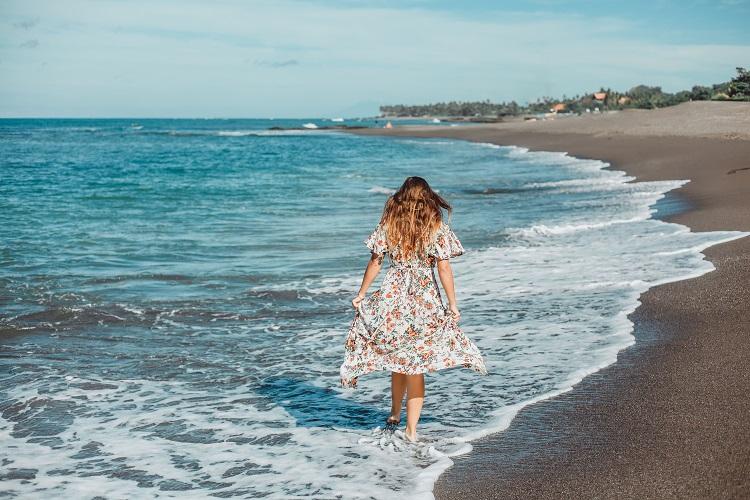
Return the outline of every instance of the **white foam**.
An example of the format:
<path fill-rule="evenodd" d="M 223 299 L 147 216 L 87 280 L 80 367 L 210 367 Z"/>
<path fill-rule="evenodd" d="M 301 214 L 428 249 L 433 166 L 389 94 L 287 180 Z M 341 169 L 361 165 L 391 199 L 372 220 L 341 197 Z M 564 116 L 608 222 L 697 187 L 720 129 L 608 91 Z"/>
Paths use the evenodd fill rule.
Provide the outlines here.
<path fill-rule="evenodd" d="M 287 130 L 230 130 L 211 132 L 211 134 L 223 137 L 241 137 L 256 136 L 260 137 L 279 136 L 307 136 L 311 134 L 330 133 L 336 133 L 331 131 L 319 130 L 308 130 L 291 129 Z"/>
<path fill-rule="evenodd" d="M 255 130 L 231 130 L 227 131 L 219 131 L 215 134 L 219 136 L 236 137 L 251 136 L 255 136 L 259 135 L 259 131 Z"/>
<path fill-rule="evenodd" d="M 573 187 L 600 188 L 613 186 L 622 187 L 623 181 L 632 181 L 636 178 L 623 175 L 613 175 L 611 176 L 601 177 L 569 179 L 557 181 L 532 183 L 526 184 L 523 188 L 538 188 L 561 187 Z"/>
<path fill-rule="evenodd" d="M 374 186 L 369 189 L 368 188 L 368 192 L 382 194 L 391 195 L 395 193 L 397 191 L 394 189 L 381 186 Z"/>
<path fill-rule="evenodd" d="M 455 141 L 449 140 L 438 140 L 432 139 L 428 140 L 422 139 L 397 139 L 398 143 L 409 144 L 416 144 L 422 147 L 431 146 L 455 146 Z"/>
<path fill-rule="evenodd" d="M 646 219 L 646 217 L 635 217 L 627 219 L 603 221 L 603 222 L 577 224 L 565 224 L 556 226 L 536 225 L 526 228 L 511 228 L 506 231 L 508 235 L 518 238 L 533 238 L 535 237 L 567 234 L 594 229 L 599 229 L 618 224 L 626 224 Z"/>

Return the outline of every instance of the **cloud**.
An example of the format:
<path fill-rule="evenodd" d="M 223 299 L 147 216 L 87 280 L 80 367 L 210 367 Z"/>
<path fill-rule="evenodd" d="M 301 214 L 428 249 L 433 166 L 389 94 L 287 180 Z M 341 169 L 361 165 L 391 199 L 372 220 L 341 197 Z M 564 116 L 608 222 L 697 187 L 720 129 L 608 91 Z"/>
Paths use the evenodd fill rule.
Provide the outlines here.
<path fill-rule="evenodd" d="M 20 44 L 19 47 L 21 48 L 36 49 L 40 45 L 38 40 L 36 39 L 30 39 Z"/>
<path fill-rule="evenodd" d="M 254 61 L 253 64 L 259 67 L 276 68 L 280 68 L 292 66 L 296 66 L 300 64 L 298 60 L 294 59 L 280 60 L 264 60 L 260 59 Z"/>
<path fill-rule="evenodd" d="M 33 18 L 35 19 L 32 19 L 21 21 L 14 23 L 13 24 L 14 27 L 21 29 L 28 30 L 34 27 L 39 23 L 39 19 L 37 18 Z"/>

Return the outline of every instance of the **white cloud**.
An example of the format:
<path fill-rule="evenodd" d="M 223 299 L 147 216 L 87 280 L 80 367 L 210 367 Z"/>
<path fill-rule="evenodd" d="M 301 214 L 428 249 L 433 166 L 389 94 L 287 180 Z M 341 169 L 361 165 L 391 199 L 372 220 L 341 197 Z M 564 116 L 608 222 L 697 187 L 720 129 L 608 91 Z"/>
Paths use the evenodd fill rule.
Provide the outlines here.
<path fill-rule="evenodd" d="M 253 62 L 254 65 L 262 67 L 275 68 L 282 68 L 291 66 L 295 66 L 299 65 L 299 61 L 295 59 L 277 60 L 264 60 L 260 59 Z"/>
<path fill-rule="evenodd" d="M 39 45 L 39 41 L 35 39 L 31 39 L 19 44 L 20 49 L 21 48 L 34 49 L 38 47 Z"/>
<path fill-rule="evenodd" d="M 35 19 L 27 19 L 12 23 L 14 27 L 26 30 L 28 30 L 32 28 L 38 24 L 38 18 L 33 18 Z"/>

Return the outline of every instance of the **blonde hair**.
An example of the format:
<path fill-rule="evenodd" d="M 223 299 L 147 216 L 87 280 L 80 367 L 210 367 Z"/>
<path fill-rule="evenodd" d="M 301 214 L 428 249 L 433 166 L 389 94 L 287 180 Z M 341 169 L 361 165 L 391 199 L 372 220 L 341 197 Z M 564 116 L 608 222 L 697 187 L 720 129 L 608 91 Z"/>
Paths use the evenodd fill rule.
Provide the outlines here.
<path fill-rule="evenodd" d="M 443 220 L 442 208 L 446 210 L 450 216 L 453 208 L 430 187 L 426 180 L 420 177 L 408 177 L 399 189 L 386 202 L 380 223 L 385 227 L 388 247 L 392 249 L 398 246 L 400 259 L 407 260 L 415 256 L 424 255 L 427 248 Z"/>

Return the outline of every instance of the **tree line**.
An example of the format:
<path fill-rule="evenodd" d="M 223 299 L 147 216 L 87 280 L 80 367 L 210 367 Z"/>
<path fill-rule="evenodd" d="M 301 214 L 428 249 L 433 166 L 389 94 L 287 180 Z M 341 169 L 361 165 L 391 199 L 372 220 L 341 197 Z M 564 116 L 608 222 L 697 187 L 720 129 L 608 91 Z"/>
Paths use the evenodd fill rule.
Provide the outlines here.
<path fill-rule="evenodd" d="M 750 101 L 750 71 L 738 66 L 736 76 L 729 81 L 709 86 L 694 85 L 691 90 L 684 90 L 674 93 L 665 92 L 658 86 L 638 85 L 624 92 L 602 88 L 597 92 L 557 99 L 550 97 L 544 97 L 523 106 L 514 101 L 494 103 L 489 100 L 466 102 L 456 101 L 435 103 L 424 105 L 388 105 L 380 106 L 381 115 L 385 117 L 414 117 L 429 116 L 452 117 L 499 117 L 550 112 L 556 104 L 563 111 L 577 113 L 596 110 L 616 110 L 630 108 L 650 109 L 670 106 L 692 100 L 729 100 Z"/>

